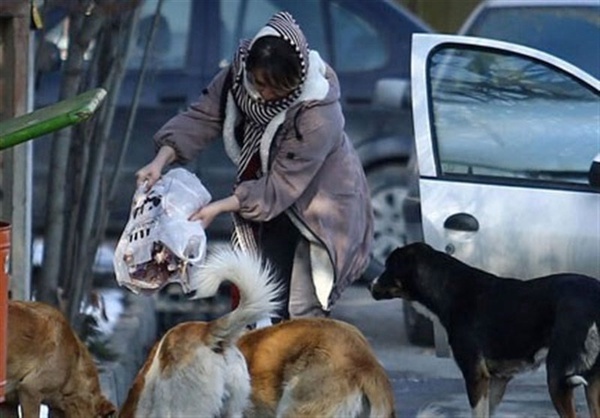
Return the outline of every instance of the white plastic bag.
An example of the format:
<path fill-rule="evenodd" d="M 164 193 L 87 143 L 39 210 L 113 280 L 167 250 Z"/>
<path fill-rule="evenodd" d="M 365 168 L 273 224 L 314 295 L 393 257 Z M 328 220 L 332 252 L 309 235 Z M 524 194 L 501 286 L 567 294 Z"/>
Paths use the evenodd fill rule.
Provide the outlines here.
<path fill-rule="evenodd" d="M 182 168 L 175 168 L 163 175 L 148 191 L 144 185 L 135 192 L 129 219 L 117 245 L 113 262 L 118 285 L 126 287 L 135 293 L 149 293 L 156 292 L 169 283 L 175 282 L 180 284 L 186 294 L 197 288 L 197 270 L 206 253 L 206 235 L 201 222 L 187 220 L 193 213 L 211 201 L 211 195 L 194 174 Z"/>

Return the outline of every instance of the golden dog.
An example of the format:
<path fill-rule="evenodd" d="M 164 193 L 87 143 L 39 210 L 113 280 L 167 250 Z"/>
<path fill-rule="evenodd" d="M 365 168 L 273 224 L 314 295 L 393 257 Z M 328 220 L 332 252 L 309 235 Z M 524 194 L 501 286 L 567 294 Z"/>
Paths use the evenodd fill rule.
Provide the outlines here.
<path fill-rule="evenodd" d="M 0 414 L 1 418 L 18 417 L 17 410 L 20 403 L 22 410 L 23 418 L 39 418 L 41 403 L 46 404 L 55 416 L 69 418 L 95 418 L 112 416 L 116 411 L 115 406 L 102 395 L 97 369 L 87 348 L 74 333 L 67 320 L 61 312 L 52 306 L 38 302 L 30 302 L 9 300 L 8 305 L 8 337 L 6 402 L 0 406 Z"/>
<path fill-rule="evenodd" d="M 301 417 L 354 417 L 363 416 L 394 417 L 394 399 L 390 382 L 363 335 L 352 325 L 329 319 L 299 319 L 252 331 L 242 335 L 247 326 L 267 316 L 276 309 L 275 298 L 277 291 L 270 283 L 270 273 L 257 258 L 226 250 L 208 260 L 202 272 L 202 284 L 208 288 L 199 292 L 201 297 L 213 295 L 222 281 L 228 279 L 240 289 L 240 305 L 228 315 L 211 322 L 187 322 L 173 327 L 153 348 L 145 364 L 138 374 L 120 414 L 121 418 L 205 417 L 278 416 Z"/>
<path fill-rule="evenodd" d="M 362 416 L 375 417 L 394 417 L 394 398 L 391 384 L 384 370 L 373 353 L 369 344 L 357 328 L 349 324 L 331 319 L 308 318 L 290 320 L 270 327 L 258 329 L 247 333 L 240 338 L 238 346 L 246 359 L 251 378 L 252 387 L 251 404 L 245 414 L 249 417 L 340 417 L 349 418 Z"/>

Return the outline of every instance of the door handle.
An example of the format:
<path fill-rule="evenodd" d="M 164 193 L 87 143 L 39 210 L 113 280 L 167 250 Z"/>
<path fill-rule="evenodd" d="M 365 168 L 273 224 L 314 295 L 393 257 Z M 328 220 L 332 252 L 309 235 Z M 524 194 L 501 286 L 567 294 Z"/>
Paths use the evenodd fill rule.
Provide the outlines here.
<path fill-rule="evenodd" d="M 450 216 L 445 220 L 444 224 L 444 228 L 452 230 L 471 232 L 476 232 L 479 228 L 479 224 L 476 218 L 470 214 L 464 213 L 458 213 Z"/>

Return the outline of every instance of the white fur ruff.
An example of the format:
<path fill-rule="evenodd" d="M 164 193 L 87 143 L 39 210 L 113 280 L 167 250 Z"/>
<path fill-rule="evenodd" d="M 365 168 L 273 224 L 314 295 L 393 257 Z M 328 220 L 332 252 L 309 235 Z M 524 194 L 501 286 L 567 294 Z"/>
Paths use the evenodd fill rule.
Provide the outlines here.
<path fill-rule="evenodd" d="M 153 359 L 151 367 L 146 377 L 146 382 L 136 412 L 136 417 L 155 418 L 167 418 L 204 416 L 209 417 L 241 417 L 247 405 L 251 389 L 249 375 L 244 357 L 235 346 L 230 347 L 220 354 L 215 353 L 206 346 L 197 347 L 194 361 L 184 367 L 180 368 L 167 378 L 160 373 L 157 356 Z"/>
<path fill-rule="evenodd" d="M 167 349 L 164 343 L 170 336 L 174 342 L 185 336 L 179 327 L 172 328 L 161 340 L 149 367 L 137 407 L 135 416 L 144 418 L 197 417 L 241 417 L 249 401 L 251 387 L 246 362 L 236 345 L 237 339 L 247 326 L 270 314 L 278 306 L 274 299 L 279 291 L 271 279 L 271 271 L 256 255 L 239 252 L 229 248 L 223 248 L 208 256 L 205 263 L 201 268 L 201 278 L 196 297 L 206 297 L 214 295 L 222 282 L 228 280 L 240 289 L 240 303 L 236 309 L 210 323 L 209 334 L 198 339 L 193 355 L 177 358 L 162 352 Z M 161 359 L 165 363 L 161 371 Z"/>

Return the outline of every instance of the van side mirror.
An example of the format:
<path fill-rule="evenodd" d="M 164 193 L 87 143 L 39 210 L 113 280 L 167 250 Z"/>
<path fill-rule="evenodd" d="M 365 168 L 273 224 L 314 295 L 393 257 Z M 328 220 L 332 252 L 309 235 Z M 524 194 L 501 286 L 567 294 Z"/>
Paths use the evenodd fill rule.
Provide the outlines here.
<path fill-rule="evenodd" d="M 407 106 L 410 102 L 410 84 L 408 80 L 396 78 L 387 78 L 383 79 L 379 79 L 375 84 L 374 103 L 377 106 L 394 109 L 399 109 Z"/>
<path fill-rule="evenodd" d="M 593 161 L 591 165 L 590 169 L 588 173 L 588 177 L 590 185 L 595 188 L 600 189 L 600 154 L 598 154 Z"/>

